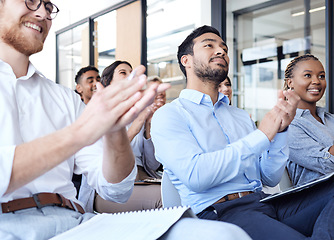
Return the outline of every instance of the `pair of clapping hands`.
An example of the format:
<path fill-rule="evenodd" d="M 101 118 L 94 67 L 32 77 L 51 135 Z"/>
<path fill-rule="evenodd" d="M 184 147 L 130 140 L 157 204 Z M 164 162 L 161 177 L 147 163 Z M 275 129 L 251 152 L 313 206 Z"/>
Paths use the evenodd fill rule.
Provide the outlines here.
<path fill-rule="evenodd" d="M 276 104 L 272 109 L 272 110 L 267 113 L 262 120 L 258 129 L 262 131 L 266 135 L 270 141 L 275 137 L 276 133 L 284 131 L 295 117 L 297 106 L 301 98 L 292 90 L 290 89 L 286 91 L 279 90 L 278 95 L 278 100 Z"/>
<path fill-rule="evenodd" d="M 141 90 L 146 86 L 145 66 L 136 67 L 131 75 L 124 81 L 113 82 L 105 88 L 99 83 L 97 83 L 97 90 L 83 112 L 77 122 L 80 124 L 84 125 L 82 134 L 83 138 L 88 137 L 90 145 L 106 134 L 118 131 L 130 123 L 137 117 L 140 112 L 153 103 L 156 95 L 160 92 L 166 91 L 171 85 L 164 83 L 160 84 L 158 83 L 150 84 L 145 90 Z"/>

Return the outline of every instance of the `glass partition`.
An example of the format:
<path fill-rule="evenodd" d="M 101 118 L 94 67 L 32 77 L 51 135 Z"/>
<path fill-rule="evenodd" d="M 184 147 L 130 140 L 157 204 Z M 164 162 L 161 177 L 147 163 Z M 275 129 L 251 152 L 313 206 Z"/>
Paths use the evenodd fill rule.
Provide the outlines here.
<path fill-rule="evenodd" d="M 280 4 L 277 4 L 264 8 L 239 15 L 237 19 L 237 32 L 234 33 L 236 41 L 234 56 L 238 58 L 233 61 L 235 64 L 234 69 L 233 84 L 234 96 L 232 103 L 236 104 L 250 113 L 254 121 L 261 120 L 266 112 L 273 107 L 277 100 L 277 90 L 282 89 L 284 80 L 284 72 L 287 65 L 292 58 L 306 53 L 310 53 L 318 57 L 325 67 L 326 66 L 325 51 L 325 0 L 314 0 L 310 1 L 298 0 L 295 0 Z M 325 105 L 325 96 L 319 105 Z"/>
<path fill-rule="evenodd" d="M 58 65 L 58 83 L 59 83 L 70 88 L 75 89 L 75 83 L 74 79 L 76 74 L 83 65 L 84 60 L 88 58 L 89 52 L 88 45 L 84 44 L 88 42 L 88 23 L 85 23 L 58 35 L 57 37 L 58 43 L 58 59 L 57 57 Z"/>
<path fill-rule="evenodd" d="M 210 25 L 211 9 L 210 1 L 196 0 L 147 0 L 147 60 L 148 64 L 147 68 L 148 76 L 159 76 L 165 82 L 169 82 L 172 84 L 172 88 L 167 91 L 167 101 L 170 101 L 179 96 L 179 93 L 186 85 L 185 79 L 178 65 L 177 57 L 176 56 L 178 47 L 191 31 L 204 24 Z M 189 8 L 191 5 L 191 11 Z"/>
<path fill-rule="evenodd" d="M 112 11 L 95 19 L 94 20 L 96 39 L 94 46 L 95 46 L 95 50 L 97 54 L 97 65 L 101 75 L 103 70 L 103 69 L 108 66 L 115 61 L 116 39 L 116 11 Z"/>

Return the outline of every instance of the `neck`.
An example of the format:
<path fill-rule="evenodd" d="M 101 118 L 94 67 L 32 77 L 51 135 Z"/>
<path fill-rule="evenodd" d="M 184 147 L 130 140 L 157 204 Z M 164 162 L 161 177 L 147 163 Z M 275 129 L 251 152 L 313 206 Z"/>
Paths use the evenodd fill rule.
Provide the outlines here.
<path fill-rule="evenodd" d="M 303 109 L 308 109 L 313 117 L 317 117 L 316 106 L 316 102 L 312 103 L 300 102 L 299 101 L 298 108 Z"/>
<path fill-rule="evenodd" d="M 217 102 L 219 93 L 218 92 L 218 88 L 216 87 L 214 83 L 206 81 L 206 82 L 200 79 L 194 74 L 188 74 L 187 72 L 187 89 L 191 89 L 196 90 L 205 94 L 209 95 L 211 99 L 213 104 L 214 104 Z"/>
<path fill-rule="evenodd" d="M 29 62 L 29 57 L 19 52 L 10 46 L 0 41 L 0 59 L 5 62 L 9 64 L 12 67 L 13 71 L 17 78 L 24 76 L 27 74 Z"/>

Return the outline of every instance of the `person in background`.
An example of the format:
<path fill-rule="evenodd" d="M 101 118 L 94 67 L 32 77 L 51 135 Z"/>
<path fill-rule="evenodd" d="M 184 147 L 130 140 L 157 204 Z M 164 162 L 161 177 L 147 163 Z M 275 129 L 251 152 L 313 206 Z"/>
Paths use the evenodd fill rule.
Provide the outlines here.
<path fill-rule="evenodd" d="M 230 107 L 227 98 L 218 92 L 218 85 L 227 76 L 229 64 L 228 48 L 216 29 L 208 26 L 203 26 L 194 30 L 182 43 L 179 47 L 178 56 L 179 65 L 187 80 L 187 88 L 181 91 L 179 98 L 157 110 L 153 117 L 151 132 L 157 160 L 163 164 L 165 172 L 179 192 L 183 206 L 190 206 L 199 218 L 233 223 L 241 227 L 255 240 L 261 239 L 265 240 L 304 239 L 308 236 L 312 239 L 334 239 L 334 222 L 333 218 L 334 208 L 334 183 L 318 185 L 310 191 L 302 191 L 282 197 L 276 201 L 263 202 L 259 201 L 268 195 L 262 191 L 262 185 L 274 186 L 278 184 L 284 171 L 288 157 L 287 128 L 294 117 L 299 100 L 299 96 L 292 90 L 285 91 L 279 90 L 277 104 L 264 116 L 257 130 L 246 111 L 234 107 Z"/>
<path fill-rule="evenodd" d="M 317 107 L 317 104 L 324 95 L 326 87 L 326 76 L 324 68 L 318 58 L 310 54 L 306 54 L 295 58 L 288 64 L 285 73 L 285 89 L 291 89 L 298 94 L 301 99 L 298 105 L 296 115 L 288 130 L 288 140 L 290 152 L 287 167 L 293 184 L 299 184 L 307 182 L 326 174 L 330 173 L 334 171 L 334 115 L 326 111 L 325 108 Z"/>
<path fill-rule="evenodd" d="M 227 76 L 225 80 L 219 84 L 218 89 L 218 91 L 222 93 L 226 96 L 228 97 L 229 101 L 229 105 L 231 105 L 232 95 L 232 86 L 230 78 Z"/>
<path fill-rule="evenodd" d="M 97 90 L 96 84 L 101 81 L 100 80 L 99 70 L 93 66 L 86 66 L 88 67 L 84 67 L 79 70 L 75 77 L 76 87 L 76 91 L 81 97 L 85 104 L 88 104 L 93 95 Z"/>

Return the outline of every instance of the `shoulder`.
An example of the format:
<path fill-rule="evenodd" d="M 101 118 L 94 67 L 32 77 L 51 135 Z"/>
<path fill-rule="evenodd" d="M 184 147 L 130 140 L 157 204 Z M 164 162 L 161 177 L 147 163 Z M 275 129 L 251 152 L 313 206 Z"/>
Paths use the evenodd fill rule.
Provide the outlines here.
<path fill-rule="evenodd" d="M 175 100 L 169 103 L 167 103 L 163 106 L 161 107 L 154 113 L 153 118 L 163 118 L 165 119 L 168 115 L 168 117 L 172 117 L 179 114 L 180 112 L 180 107 L 178 99 L 175 99 Z"/>

